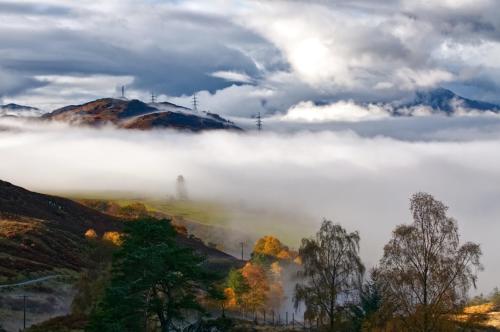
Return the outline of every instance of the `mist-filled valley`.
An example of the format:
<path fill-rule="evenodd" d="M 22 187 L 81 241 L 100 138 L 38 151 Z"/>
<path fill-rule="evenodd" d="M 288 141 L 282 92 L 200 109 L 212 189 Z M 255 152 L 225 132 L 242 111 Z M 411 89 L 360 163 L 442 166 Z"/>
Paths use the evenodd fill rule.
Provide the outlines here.
<path fill-rule="evenodd" d="M 412 139 L 392 138 L 390 132 L 403 132 L 407 122 L 419 123 L 422 119 L 408 120 L 402 124 L 393 120 L 371 121 L 365 126 L 391 128 L 385 137 L 381 131 L 372 136 L 344 128 L 336 130 L 237 133 L 213 132 L 193 134 L 170 131 L 127 131 L 104 127 L 100 129 L 73 127 L 61 124 L 3 119 L 0 124 L 4 129 L 0 134 L 1 172 L 3 179 L 35 191 L 69 197 L 168 200 L 176 196 L 176 180 L 179 174 L 184 177 L 190 200 L 214 203 L 224 210 L 224 216 L 209 222 L 257 237 L 270 234 L 284 240 L 291 247 L 298 248 L 300 237 L 313 234 L 324 217 L 339 222 L 349 230 L 360 230 L 361 254 L 368 266 L 376 265 L 393 227 L 411 220 L 408 198 L 417 191 L 429 192 L 450 206 L 450 215 L 457 219 L 460 229 L 468 240 L 481 243 L 484 253 L 485 272 L 480 274 L 479 291 L 487 292 L 498 284 L 499 267 L 496 263 L 497 241 L 499 206 L 495 203 L 500 191 L 497 183 L 500 178 L 500 157 L 497 152 L 500 140 L 498 131 L 492 129 L 487 135 L 480 124 L 467 127 L 470 135 L 461 135 L 463 128 L 455 128 L 456 119 L 441 119 L 441 127 L 433 129 L 433 133 L 442 133 L 442 139 L 430 139 L 428 129 L 423 129 L 421 139 L 414 133 Z M 238 247 L 239 241 L 226 238 L 226 247 Z M 494 118 L 487 127 L 500 128 Z M 482 119 L 463 119 L 472 125 Z"/>

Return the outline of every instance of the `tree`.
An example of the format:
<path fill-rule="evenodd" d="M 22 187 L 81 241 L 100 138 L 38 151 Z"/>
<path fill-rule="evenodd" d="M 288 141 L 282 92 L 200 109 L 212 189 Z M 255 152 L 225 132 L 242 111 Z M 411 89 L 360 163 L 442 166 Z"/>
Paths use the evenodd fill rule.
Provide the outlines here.
<path fill-rule="evenodd" d="M 265 236 L 257 240 L 252 253 L 261 254 L 277 257 L 283 250 L 288 250 L 288 247 L 284 246 L 280 241 L 280 240 L 275 237 L 271 236 Z"/>
<path fill-rule="evenodd" d="M 273 236 L 264 236 L 256 241 L 252 253 L 252 261 L 259 261 L 265 263 L 269 263 L 277 259 L 285 260 L 289 260 L 293 258 L 295 253 L 293 252 L 277 238 Z"/>
<path fill-rule="evenodd" d="M 458 229 L 456 221 L 446 215 L 447 207 L 428 193 L 417 193 L 412 196 L 410 207 L 413 219 L 413 223 L 409 225 L 399 225 L 393 232 L 393 237 L 384 248 L 384 255 L 380 263 L 380 274 L 388 300 L 397 308 L 396 315 L 403 323 L 407 331 L 419 331 L 424 332 L 445 330 L 449 324 L 447 318 L 466 298 L 467 292 L 471 285 L 475 287 L 477 277 L 475 272 L 481 268 L 480 261 L 481 251 L 479 245 L 470 242 L 460 245 Z"/>
<path fill-rule="evenodd" d="M 245 307 L 250 310 L 255 311 L 264 308 L 264 307 L 268 299 L 269 285 L 269 281 L 267 277 L 266 272 L 263 267 L 259 264 L 249 262 L 242 268 L 241 273 L 247 281 L 249 286 L 249 290 L 243 294 L 242 298 L 242 302 Z"/>
<path fill-rule="evenodd" d="M 111 262 L 113 253 L 116 251 L 117 247 L 112 243 L 98 239 L 97 236 L 93 237 L 87 237 L 88 247 L 88 253 L 89 261 L 94 262 L 87 267 L 80 275 L 79 280 L 75 283 L 76 292 L 71 305 L 72 314 L 78 316 L 86 316 L 92 312 L 100 299 L 101 299 L 109 282 L 111 273 Z"/>
<path fill-rule="evenodd" d="M 355 298 L 360 287 L 364 271 L 364 267 L 359 256 L 359 244 L 360 238 L 358 232 L 349 233 L 340 225 L 324 220 L 315 238 L 309 239 L 303 239 L 299 251 L 303 267 L 299 274 L 302 281 L 296 285 L 295 294 L 295 304 L 297 308 L 302 301 L 306 307 L 306 317 L 320 319 L 327 318 L 329 330 L 334 330 L 336 326 L 336 319 L 343 309 L 348 307 L 349 302 Z"/>
<path fill-rule="evenodd" d="M 383 295 L 383 287 L 379 280 L 377 269 L 371 269 L 369 277 L 365 281 L 360 291 L 359 297 L 359 301 L 351 306 L 350 310 L 352 318 L 351 321 L 353 331 L 385 331 L 384 327 L 386 327 L 389 320 L 390 320 L 392 311 L 392 304 L 385 302 Z"/>
<path fill-rule="evenodd" d="M 241 296 L 249 291 L 250 287 L 246 278 L 245 278 L 240 270 L 232 269 L 231 269 L 228 275 L 226 284 L 228 288 L 229 288 L 233 289 L 235 294 L 237 297 L 241 297 Z"/>
<path fill-rule="evenodd" d="M 112 266 L 112 275 L 110 284 L 105 293 L 104 298 L 93 313 L 89 327 L 89 331 L 145 331 L 150 323 L 159 323 L 162 331 L 169 331 L 176 328 L 176 323 L 183 320 L 188 312 L 203 311 L 197 299 L 201 290 L 206 289 L 207 283 L 213 280 L 213 276 L 205 271 L 201 266 L 203 258 L 193 253 L 191 249 L 180 247 L 175 242 L 176 233 L 168 220 L 143 219 L 128 223 L 122 237 L 122 245 L 115 255 Z"/>
<path fill-rule="evenodd" d="M 234 308 L 242 304 L 244 294 L 245 294 L 251 289 L 246 278 L 245 278 L 240 270 L 231 269 L 226 279 L 224 292 L 225 296 L 225 306 L 228 308 Z"/>

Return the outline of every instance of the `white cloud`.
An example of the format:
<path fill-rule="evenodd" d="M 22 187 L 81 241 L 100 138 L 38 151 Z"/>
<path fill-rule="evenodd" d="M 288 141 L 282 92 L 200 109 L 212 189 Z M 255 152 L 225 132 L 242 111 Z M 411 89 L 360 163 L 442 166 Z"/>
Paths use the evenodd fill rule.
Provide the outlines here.
<path fill-rule="evenodd" d="M 312 122 L 343 121 L 357 121 L 378 119 L 390 117 L 391 115 L 390 110 L 379 105 L 371 104 L 365 106 L 359 105 L 352 101 L 340 101 L 332 104 L 324 105 L 316 105 L 310 101 L 308 102 L 302 102 L 290 108 L 285 115 L 280 118 L 285 121 Z"/>
<path fill-rule="evenodd" d="M 243 83 L 251 83 L 254 81 L 251 77 L 244 73 L 237 72 L 231 71 L 217 71 L 212 73 L 211 72 L 211 76 L 221 78 L 228 81 L 232 82 Z"/>
<path fill-rule="evenodd" d="M 440 84 L 451 81 L 454 77 L 454 75 L 447 71 L 439 69 L 415 70 L 408 68 L 402 68 L 396 71 L 396 76 L 400 84 L 400 88 L 408 90 L 413 91 L 420 88 L 430 88 L 438 86 Z"/>

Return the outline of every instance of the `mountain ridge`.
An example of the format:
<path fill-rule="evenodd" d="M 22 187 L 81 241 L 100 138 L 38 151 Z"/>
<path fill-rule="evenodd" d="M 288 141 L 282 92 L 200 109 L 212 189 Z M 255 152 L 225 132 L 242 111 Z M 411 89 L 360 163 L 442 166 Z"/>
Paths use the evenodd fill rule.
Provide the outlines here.
<path fill-rule="evenodd" d="M 166 128 L 192 131 L 196 132 L 206 130 L 233 130 L 240 131 L 241 129 L 232 122 L 217 115 L 212 113 L 194 111 L 188 108 L 166 102 L 148 104 L 136 99 L 131 100 L 110 98 L 103 98 L 78 105 L 71 105 L 57 109 L 41 116 L 41 119 L 67 122 L 78 125 L 99 126 L 110 124 L 126 129 L 138 129 L 145 130 L 157 128 Z"/>
<path fill-rule="evenodd" d="M 401 101 L 392 103 L 395 108 L 395 115 L 405 115 L 404 110 L 423 106 L 432 109 L 434 113 L 444 113 L 447 115 L 451 115 L 455 113 L 459 110 L 487 112 L 488 111 L 496 113 L 500 112 L 500 105 L 492 103 L 475 100 L 463 97 L 448 89 L 447 89 L 441 87 L 434 89 L 416 91 L 413 99 L 409 101 Z"/>

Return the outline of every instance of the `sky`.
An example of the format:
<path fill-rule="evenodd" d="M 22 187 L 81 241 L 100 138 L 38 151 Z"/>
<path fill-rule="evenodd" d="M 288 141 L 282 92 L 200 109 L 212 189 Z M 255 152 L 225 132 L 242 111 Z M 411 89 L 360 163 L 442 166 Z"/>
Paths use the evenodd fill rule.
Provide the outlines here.
<path fill-rule="evenodd" d="M 126 97 L 148 101 L 153 92 L 159 99 L 190 107 L 192 95 L 196 92 L 201 109 L 221 114 L 247 129 L 255 129 L 254 115 L 260 111 L 264 117 L 264 131 L 259 134 L 251 130 L 241 133 L 210 132 L 197 135 L 161 130 L 142 132 L 121 130 L 110 127 L 95 129 L 0 117 L 0 178 L 36 191 L 51 193 L 120 191 L 165 197 L 174 193 L 176 176 L 183 174 L 187 180 L 189 193 L 196 199 L 228 202 L 256 209 L 273 209 L 296 216 L 282 223 L 279 236 L 300 238 L 313 233 L 325 217 L 361 233 L 361 254 L 368 267 L 376 265 L 395 225 L 411 222 L 408 203 L 412 192 L 427 191 L 450 207 L 449 214 L 457 219 L 462 240 L 481 243 L 485 271 L 479 275 L 479 291 L 486 293 L 500 284 L 499 246 L 500 187 L 500 115 L 464 109 L 458 104 L 454 116 L 430 115 L 428 108 L 418 106 L 407 110 L 414 117 L 393 117 L 391 102 L 410 99 L 416 91 L 445 87 L 467 98 L 500 104 L 500 19 L 497 0 L 446 0 L 213 1 L 108 0 L 104 1 L 68 0 L 0 1 L 0 104 L 12 102 L 37 107 L 45 111 L 104 97 L 118 97 L 122 86 L 126 86 Z M 253 224 L 234 219 L 234 227 L 251 229 Z"/>
<path fill-rule="evenodd" d="M 306 103 L 323 104 L 352 101 L 356 103 L 389 101 L 405 98 L 417 90 L 446 86 L 464 97 L 500 103 L 500 21 L 495 0 L 421 0 L 239 1 L 206 0 L 202 1 L 123 0 L 89 1 L 38 0 L 34 1 L 10 1 L 0 0 L 0 97 L 3 101 L 32 105 L 48 111 L 65 105 L 82 103 L 100 97 L 119 96 L 120 86 L 125 85 L 128 97 L 149 100 L 152 92 L 159 96 L 159 100 L 170 100 L 189 107 L 192 93 L 197 92 L 201 108 L 230 116 L 250 116 L 259 111 L 265 114 L 285 112 L 292 107 Z"/>

